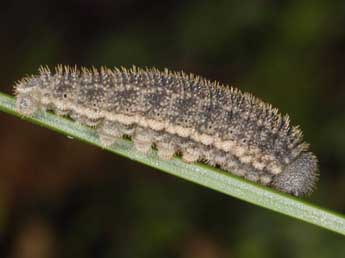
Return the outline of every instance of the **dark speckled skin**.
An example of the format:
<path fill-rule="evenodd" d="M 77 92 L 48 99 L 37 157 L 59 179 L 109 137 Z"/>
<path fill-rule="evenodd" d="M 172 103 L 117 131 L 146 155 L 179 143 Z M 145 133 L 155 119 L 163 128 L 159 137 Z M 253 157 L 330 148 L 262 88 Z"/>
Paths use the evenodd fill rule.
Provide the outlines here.
<path fill-rule="evenodd" d="M 55 73 L 51 73 L 48 68 L 41 68 L 39 75 L 23 79 L 16 87 L 18 111 L 30 116 L 36 109 L 53 110 L 59 114 L 66 115 L 87 125 L 96 127 L 103 140 L 112 143 L 115 138 L 125 134 L 132 136 L 137 148 L 143 151 L 155 143 L 163 157 L 171 157 L 172 153 L 181 152 L 187 161 L 204 160 L 252 181 L 258 182 L 297 196 L 311 193 L 317 179 L 317 160 L 313 154 L 308 151 L 308 145 L 303 142 L 302 134 L 298 127 L 291 126 L 287 115 L 281 116 L 276 109 L 247 93 L 243 93 L 238 89 L 212 82 L 198 76 L 154 69 L 116 69 L 112 70 L 104 68 L 90 70 L 65 67 L 58 67 Z M 110 114 L 121 114 L 130 119 L 137 116 L 151 122 L 142 125 L 138 122 L 125 124 L 110 119 L 105 113 Z M 172 125 L 178 131 L 172 135 L 166 128 L 160 128 L 155 122 Z M 208 139 L 198 140 L 198 135 L 205 135 L 212 138 L 211 143 L 206 143 Z M 227 142 L 231 148 L 219 147 Z M 186 137 L 182 132 L 185 128 L 188 132 Z"/>

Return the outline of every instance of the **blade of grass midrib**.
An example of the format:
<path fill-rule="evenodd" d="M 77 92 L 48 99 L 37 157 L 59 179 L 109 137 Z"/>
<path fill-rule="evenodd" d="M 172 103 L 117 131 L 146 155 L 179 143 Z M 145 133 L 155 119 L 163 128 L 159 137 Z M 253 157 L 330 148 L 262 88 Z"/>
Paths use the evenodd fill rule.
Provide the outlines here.
<path fill-rule="evenodd" d="M 33 117 L 23 117 L 15 111 L 15 102 L 13 97 L 0 93 L 0 110 L 24 119 L 41 126 L 46 127 L 58 132 L 97 146 L 112 152 L 158 169 L 162 171 L 206 187 L 254 204 L 324 228 L 341 234 L 345 236 L 345 217 L 341 214 L 336 213 L 309 203 L 301 199 L 277 192 L 269 188 L 258 185 L 212 167 L 207 166 L 203 164 L 187 164 L 177 157 L 170 161 L 158 159 L 156 152 L 152 150 L 148 155 L 146 155 L 136 151 L 129 140 L 122 139 L 116 144 L 108 148 L 103 148 L 100 143 L 94 130 L 53 114 L 44 112 L 38 114 Z"/>

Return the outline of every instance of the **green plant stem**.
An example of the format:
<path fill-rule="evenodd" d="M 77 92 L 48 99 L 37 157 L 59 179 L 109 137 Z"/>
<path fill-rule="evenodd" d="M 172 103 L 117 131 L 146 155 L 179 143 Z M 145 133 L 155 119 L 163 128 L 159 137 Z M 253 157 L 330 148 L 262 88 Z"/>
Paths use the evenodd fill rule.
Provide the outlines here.
<path fill-rule="evenodd" d="M 311 204 L 301 199 L 290 196 L 256 184 L 209 166 L 197 163 L 195 164 L 188 164 L 184 162 L 179 158 L 175 158 L 171 160 L 162 160 L 157 157 L 157 153 L 153 150 L 147 155 L 140 153 L 133 148 L 131 141 L 122 139 L 112 146 L 105 148 L 101 145 L 94 130 L 65 118 L 46 112 L 41 112 L 33 117 L 24 117 L 16 112 L 14 98 L 0 93 L 0 110 L 44 127 L 46 127 L 63 134 L 100 147 L 109 151 L 158 169 L 162 171 L 209 188 L 262 207 L 272 210 L 341 234 L 345 236 L 345 217 L 342 215 Z"/>

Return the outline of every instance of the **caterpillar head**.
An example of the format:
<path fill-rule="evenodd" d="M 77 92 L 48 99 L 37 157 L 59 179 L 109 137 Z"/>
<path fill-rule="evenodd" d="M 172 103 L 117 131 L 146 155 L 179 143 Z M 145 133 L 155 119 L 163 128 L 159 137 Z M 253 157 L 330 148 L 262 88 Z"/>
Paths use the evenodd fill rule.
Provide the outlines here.
<path fill-rule="evenodd" d="M 16 87 L 15 88 L 15 93 L 17 97 L 16 100 L 16 108 L 19 113 L 29 116 L 32 115 L 38 110 L 40 101 L 40 94 L 38 90 L 36 89 L 38 88 L 40 84 L 39 77 L 29 77 L 31 78 L 26 78 L 17 83 Z"/>

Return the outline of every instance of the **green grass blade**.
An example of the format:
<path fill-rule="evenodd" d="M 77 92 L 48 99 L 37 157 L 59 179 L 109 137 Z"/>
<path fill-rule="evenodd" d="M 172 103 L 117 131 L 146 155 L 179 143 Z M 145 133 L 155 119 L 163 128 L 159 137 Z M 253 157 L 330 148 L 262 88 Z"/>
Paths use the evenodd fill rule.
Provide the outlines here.
<path fill-rule="evenodd" d="M 63 118 L 50 113 L 44 112 L 38 114 L 33 117 L 23 117 L 15 111 L 15 102 L 14 98 L 0 93 L 0 110 L 19 117 L 41 126 L 46 127 L 58 132 L 78 139 L 105 149 L 109 151 L 158 169 L 162 171 L 209 188 L 262 207 L 272 210 L 341 234 L 345 236 L 345 218 L 343 215 L 318 207 L 298 198 L 293 197 L 247 181 L 212 167 L 201 164 L 187 164 L 177 157 L 169 161 L 159 159 L 153 150 L 147 155 L 140 153 L 133 148 L 131 141 L 123 139 L 109 148 L 102 147 L 94 130 L 76 123 L 68 119 Z"/>

